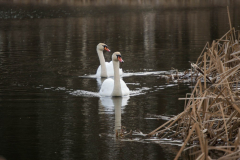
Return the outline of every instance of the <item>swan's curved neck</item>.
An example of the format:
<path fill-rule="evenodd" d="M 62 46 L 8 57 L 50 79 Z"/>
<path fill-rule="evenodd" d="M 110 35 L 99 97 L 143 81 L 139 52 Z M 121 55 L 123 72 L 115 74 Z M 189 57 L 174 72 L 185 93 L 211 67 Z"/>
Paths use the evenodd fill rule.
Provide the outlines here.
<path fill-rule="evenodd" d="M 122 92 L 120 82 L 119 67 L 119 61 L 113 61 L 114 75 L 114 87 L 113 89 L 112 96 L 122 96 Z"/>
<path fill-rule="evenodd" d="M 105 61 L 105 59 L 103 55 L 103 52 L 97 49 L 97 51 L 100 63 L 101 67 L 101 77 L 108 77 L 107 72 Z"/>

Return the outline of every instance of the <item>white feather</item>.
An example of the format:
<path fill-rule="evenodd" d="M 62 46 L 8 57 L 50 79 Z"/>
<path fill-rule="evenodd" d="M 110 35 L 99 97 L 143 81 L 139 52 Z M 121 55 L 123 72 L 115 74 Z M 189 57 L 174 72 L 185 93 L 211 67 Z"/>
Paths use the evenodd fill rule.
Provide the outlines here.
<path fill-rule="evenodd" d="M 114 80 L 111 78 L 109 78 L 105 80 L 102 85 L 99 94 L 100 92 L 100 95 L 105 97 L 112 96 L 112 92 L 114 87 Z M 121 89 L 122 93 L 122 96 L 126 96 L 129 95 L 130 91 L 125 82 L 121 79 L 120 80 Z"/>
<path fill-rule="evenodd" d="M 108 62 L 105 62 L 106 67 L 107 69 L 107 73 L 108 77 L 113 77 L 114 76 L 114 72 L 113 65 L 112 61 Z M 97 70 L 96 75 L 97 77 L 101 77 L 101 66 L 100 64 Z M 123 73 L 121 67 L 119 70 L 119 75 L 121 76 Z"/>
<path fill-rule="evenodd" d="M 119 61 L 122 62 L 124 61 L 121 59 L 121 55 L 120 52 L 114 52 L 112 56 L 112 63 L 114 75 L 114 79 L 110 78 L 106 79 L 103 83 L 101 87 L 100 92 L 99 92 L 101 96 L 125 96 L 129 95 L 130 92 L 129 89 L 125 83 L 120 77 L 119 72 Z"/>

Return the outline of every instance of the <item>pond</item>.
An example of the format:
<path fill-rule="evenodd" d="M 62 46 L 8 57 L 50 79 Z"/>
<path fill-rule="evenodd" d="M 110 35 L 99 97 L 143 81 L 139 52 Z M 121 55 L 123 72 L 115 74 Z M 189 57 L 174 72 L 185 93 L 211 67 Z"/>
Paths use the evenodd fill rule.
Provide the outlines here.
<path fill-rule="evenodd" d="M 238 30 L 240 25 L 238 3 L 234 1 L 216 1 L 212 1 L 211 5 L 207 2 L 192 4 L 184 4 L 177 6 L 170 4 L 163 6 L 159 5 L 133 5 L 121 4 L 95 5 L 91 4 L 87 5 L 61 4 L 63 5 L 27 3 L 2 3 L 0 7 L 0 139 L 0 155 L 4 156 L 7 160 L 22 159 L 26 160 L 31 159 L 128 159 L 158 159 L 169 160 L 173 159 L 179 150 L 179 146 L 141 140 L 121 139 L 115 137 L 115 130 L 123 127 L 128 131 L 141 131 L 145 135 L 167 121 L 163 119 L 150 118 L 154 115 L 174 116 L 184 110 L 184 101 L 177 100 L 190 92 L 192 84 L 188 83 L 171 83 L 159 75 L 174 68 L 183 71 L 190 68 L 190 61 L 196 61 L 206 43 L 220 37 L 229 30 L 229 25 L 226 6 L 230 6 L 232 25 Z M 95 78 L 95 76 L 99 63 L 96 47 L 99 42 L 106 43 L 111 51 L 110 53 L 104 51 L 105 61 L 111 61 L 112 53 L 116 51 L 121 52 L 124 63 L 120 65 L 124 72 L 123 79 L 131 91 L 130 97 L 118 98 L 100 97 L 98 93 L 103 79 Z M 191 159 L 187 155 L 183 155 L 182 159 Z"/>

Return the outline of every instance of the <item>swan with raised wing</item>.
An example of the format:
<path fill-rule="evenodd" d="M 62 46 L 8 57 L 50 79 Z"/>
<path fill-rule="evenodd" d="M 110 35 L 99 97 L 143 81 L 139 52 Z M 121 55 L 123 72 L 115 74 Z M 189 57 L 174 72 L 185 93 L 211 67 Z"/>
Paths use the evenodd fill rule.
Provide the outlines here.
<path fill-rule="evenodd" d="M 103 83 L 100 90 L 100 95 L 103 96 L 128 96 L 130 91 L 125 82 L 121 79 L 120 80 L 119 69 L 119 62 L 125 62 L 122 60 L 121 53 L 119 52 L 114 52 L 112 56 L 112 60 L 114 72 L 114 79 L 110 78 L 106 79 Z"/>
<path fill-rule="evenodd" d="M 105 59 L 103 55 L 103 51 L 105 50 L 109 52 L 110 52 L 110 51 L 107 45 L 103 43 L 99 43 L 96 48 L 98 55 L 100 63 L 100 65 L 97 70 L 96 75 L 98 77 L 107 77 L 114 76 L 114 72 L 112 60 L 111 62 L 105 62 Z M 122 75 L 122 69 L 119 69 L 119 74 Z"/>

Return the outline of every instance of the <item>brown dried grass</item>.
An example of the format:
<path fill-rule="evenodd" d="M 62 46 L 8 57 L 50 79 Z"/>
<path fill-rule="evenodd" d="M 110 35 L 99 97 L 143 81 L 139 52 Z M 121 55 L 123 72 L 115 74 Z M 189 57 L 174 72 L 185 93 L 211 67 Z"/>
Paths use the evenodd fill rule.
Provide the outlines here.
<path fill-rule="evenodd" d="M 178 159 L 187 144 L 193 145 L 193 142 L 200 144 L 193 146 L 200 149 L 197 152 L 191 153 L 196 155 L 196 159 L 211 159 L 208 153 L 211 150 L 218 150 L 224 152 L 224 156 L 219 159 L 235 159 L 240 157 L 240 128 L 240 96 L 239 98 L 240 90 L 240 46 L 239 41 L 240 37 L 240 33 L 233 28 L 230 23 L 230 29 L 224 36 L 217 40 L 213 41 L 211 45 L 208 42 L 205 46 L 196 63 L 198 69 L 202 70 L 202 75 L 198 77 L 197 82 L 189 98 L 182 98 L 179 100 L 185 100 L 185 110 L 148 134 L 148 136 L 157 136 L 161 138 L 167 137 L 177 139 L 182 139 L 184 143 L 175 158 Z M 207 81 L 208 77 L 212 77 L 210 83 Z M 229 12 L 228 10 L 229 22 L 230 22 Z M 191 148 L 191 146 L 185 149 Z"/>

